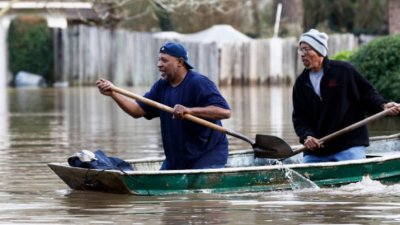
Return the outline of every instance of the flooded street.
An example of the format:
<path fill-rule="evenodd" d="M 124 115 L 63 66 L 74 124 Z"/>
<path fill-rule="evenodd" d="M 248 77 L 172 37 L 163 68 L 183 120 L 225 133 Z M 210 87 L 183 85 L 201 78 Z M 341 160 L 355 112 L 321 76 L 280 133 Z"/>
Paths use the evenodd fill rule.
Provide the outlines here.
<path fill-rule="evenodd" d="M 128 159 L 136 159 L 163 156 L 159 124 L 158 120 L 133 119 L 120 110 L 112 100 L 99 94 L 94 87 L 83 88 L 47 89 L 8 89 L 0 91 L 0 224 L 197 224 L 400 224 L 400 185 L 385 185 L 369 180 L 339 188 L 325 189 L 308 189 L 291 191 L 243 194 L 201 194 L 170 196 L 138 196 L 72 191 L 46 165 L 51 162 L 65 162 L 69 156 L 83 149 L 93 150 L 102 148 L 108 155 Z M 222 121 L 225 127 L 252 138 L 257 134 L 268 134 L 281 137 L 290 144 L 299 144 L 291 123 L 291 87 L 261 87 L 227 87 L 220 89 L 232 108 L 232 119 Z M 400 132 L 400 117 L 383 118 L 369 125 L 371 135 L 386 135 Z M 230 151 L 252 148 L 247 142 L 229 136 Z M 126 88 L 138 94 L 143 94 L 146 88 Z"/>

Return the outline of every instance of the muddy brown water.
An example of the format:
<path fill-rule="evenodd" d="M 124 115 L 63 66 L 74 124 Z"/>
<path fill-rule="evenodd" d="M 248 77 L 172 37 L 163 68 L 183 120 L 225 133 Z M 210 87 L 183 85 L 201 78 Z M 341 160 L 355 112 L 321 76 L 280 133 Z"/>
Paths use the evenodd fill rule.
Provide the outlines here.
<path fill-rule="evenodd" d="M 126 159 L 162 156 L 161 143 L 158 120 L 149 121 L 144 119 L 135 120 L 126 115 L 109 99 L 100 95 L 94 87 L 84 88 L 46 89 L 8 89 L 0 91 L 0 224 L 387 224 L 400 224 L 400 186 L 396 185 L 387 186 L 374 181 L 368 180 L 338 188 L 315 190 L 311 189 L 277 192 L 242 194 L 200 194 L 173 196 L 138 196 L 72 191 L 46 166 L 50 162 L 63 162 L 72 154 L 82 149 L 102 149 L 111 155 Z M 267 87 L 232 87 L 220 89 L 232 108 L 232 118 L 223 122 L 224 126 L 252 138 L 258 133 L 275 135 L 283 138 L 291 144 L 297 144 L 297 138 L 293 131 L 290 117 L 292 109 L 290 87 Z M 400 117 L 391 117 L 373 123 L 369 126 L 371 135 L 380 135 L 391 134 L 400 130 Z M 230 150 L 249 149 L 249 144 L 237 138 L 229 137 Z M 128 88 L 136 93 L 143 94 L 146 88 Z"/>

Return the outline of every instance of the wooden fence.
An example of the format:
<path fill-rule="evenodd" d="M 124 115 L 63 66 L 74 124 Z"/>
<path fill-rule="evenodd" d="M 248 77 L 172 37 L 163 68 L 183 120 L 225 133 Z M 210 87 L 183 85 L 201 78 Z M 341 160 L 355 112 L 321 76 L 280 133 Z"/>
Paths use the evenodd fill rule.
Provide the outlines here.
<path fill-rule="evenodd" d="M 150 85 L 160 77 L 156 65 L 160 46 L 167 40 L 154 38 L 151 33 L 134 32 L 125 30 L 109 30 L 102 28 L 80 25 L 54 31 L 55 61 L 56 81 L 67 82 L 71 85 L 93 85 L 98 78 L 103 77 L 111 80 L 118 85 L 131 85 L 135 86 Z M 189 50 L 189 58 L 197 71 L 208 76 L 212 80 L 220 85 L 249 84 L 261 84 L 285 82 L 292 82 L 302 69 L 302 65 L 297 54 L 297 38 L 292 37 L 281 39 L 255 39 L 249 42 L 241 43 L 226 43 L 222 45 L 186 42 L 181 42 Z M 358 45 L 357 38 L 350 34 L 342 34 L 338 35 L 330 35 L 329 44 L 329 55 L 333 55 L 339 51 L 355 49 Z"/>

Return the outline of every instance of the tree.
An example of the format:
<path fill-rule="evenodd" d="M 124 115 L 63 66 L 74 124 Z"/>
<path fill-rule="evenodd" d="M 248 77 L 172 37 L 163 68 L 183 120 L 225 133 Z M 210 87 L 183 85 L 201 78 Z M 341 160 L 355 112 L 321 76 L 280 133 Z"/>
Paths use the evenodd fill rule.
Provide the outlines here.
<path fill-rule="evenodd" d="M 45 19 L 40 17 L 25 16 L 14 19 L 10 25 L 9 32 L 7 37 L 10 69 L 14 76 L 20 71 L 25 71 L 41 75 L 45 78 L 46 81 L 51 83 L 53 80 L 52 74 L 53 64 L 53 56 L 52 35 L 51 31 L 48 27 Z"/>
<path fill-rule="evenodd" d="M 396 0 L 389 0 L 389 7 L 388 5 L 389 11 L 389 33 L 392 34 L 399 34 L 400 32 L 400 1 Z"/>
<path fill-rule="evenodd" d="M 172 30 L 183 33 L 191 33 L 199 31 L 209 27 L 215 24 L 229 24 L 233 26 L 237 29 L 251 36 L 256 37 L 268 35 L 269 31 L 273 26 L 273 9 L 270 9 L 274 0 L 189 0 L 185 1 L 179 0 L 117 0 L 113 1 L 107 0 L 93 0 L 94 6 L 96 12 L 102 20 L 102 24 L 107 27 L 123 27 L 138 31 L 168 31 Z"/>
<path fill-rule="evenodd" d="M 317 1 L 311 0 L 303 0 L 304 14 L 304 30 L 307 30 L 311 28 L 316 28 L 327 31 L 340 32 L 348 32 L 356 34 L 388 34 L 388 7 L 387 9 L 388 1 L 386 0 L 334 0 L 336 1 L 324 0 Z"/>

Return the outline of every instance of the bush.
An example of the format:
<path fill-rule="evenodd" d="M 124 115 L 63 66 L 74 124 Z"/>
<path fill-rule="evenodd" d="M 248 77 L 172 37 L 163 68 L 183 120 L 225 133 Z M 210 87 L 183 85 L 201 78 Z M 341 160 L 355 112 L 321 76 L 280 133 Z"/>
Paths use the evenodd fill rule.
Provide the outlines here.
<path fill-rule="evenodd" d="M 26 16 L 24 17 L 19 17 L 11 22 L 8 37 L 9 67 L 14 77 L 20 71 L 25 71 L 43 76 L 47 82 L 52 82 L 53 56 L 52 35 L 51 31 L 48 27 L 46 22 L 43 18 Z"/>
<path fill-rule="evenodd" d="M 353 51 L 347 50 L 345 51 L 343 51 L 339 52 L 333 56 L 331 57 L 330 58 L 334 60 L 349 61 L 350 56 L 353 54 Z"/>
<path fill-rule="evenodd" d="M 354 54 L 350 56 L 350 61 L 363 75 L 367 79 L 373 84 L 381 95 L 390 100 L 400 101 L 400 35 L 388 36 L 382 38 L 378 38 L 369 42 L 360 48 Z"/>

